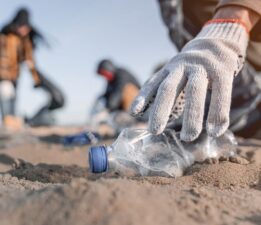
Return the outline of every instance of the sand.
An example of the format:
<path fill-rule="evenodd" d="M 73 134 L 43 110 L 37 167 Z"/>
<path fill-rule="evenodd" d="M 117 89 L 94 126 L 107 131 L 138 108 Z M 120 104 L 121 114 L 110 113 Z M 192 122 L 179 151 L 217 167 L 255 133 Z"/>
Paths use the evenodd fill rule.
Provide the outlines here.
<path fill-rule="evenodd" d="M 135 224 L 149 225 L 154 224 L 176 224 L 180 225 L 195 224 L 261 224 L 261 140 L 240 140 L 239 153 L 240 157 L 222 161 L 210 160 L 202 164 L 196 164 L 187 170 L 185 176 L 176 179 L 157 177 L 135 177 L 129 178 L 110 175 L 106 176 L 94 176 L 88 173 L 86 147 L 65 148 L 59 143 L 60 135 L 77 132 L 81 128 L 40 128 L 36 129 L 28 129 L 23 132 L 14 134 L 10 136 L 2 134 L 0 140 L 0 224 L 24 225 L 81 224 L 87 225 L 102 224 L 110 225 Z"/>

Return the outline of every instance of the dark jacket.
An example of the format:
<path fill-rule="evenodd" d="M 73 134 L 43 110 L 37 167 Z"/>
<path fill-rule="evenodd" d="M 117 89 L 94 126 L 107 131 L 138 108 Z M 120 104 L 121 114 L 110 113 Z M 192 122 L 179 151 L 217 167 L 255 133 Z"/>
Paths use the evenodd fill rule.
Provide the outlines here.
<path fill-rule="evenodd" d="M 114 80 L 107 83 L 107 86 L 106 91 L 103 96 L 105 98 L 106 102 L 106 106 L 110 111 L 119 110 L 125 110 L 127 111 L 130 106 L 131 103 L 138 93 L 140 86 L 139 82 L 138 82 L 134 76 L 124 69 L 118 68 L 115 73 L 114 76 L 115 76 Z"/>

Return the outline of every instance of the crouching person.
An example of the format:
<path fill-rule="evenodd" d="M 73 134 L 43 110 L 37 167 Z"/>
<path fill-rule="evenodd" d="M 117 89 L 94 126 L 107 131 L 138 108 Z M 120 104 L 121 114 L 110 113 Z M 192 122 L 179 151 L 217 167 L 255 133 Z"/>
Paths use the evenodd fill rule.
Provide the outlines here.
<path fill-rule="evenodd" d="M 98 65 L 97 69 L 97 73 L 105 79 L 107 84 L 105 92 L 98 98 L 98 102 L 103 102 L 103 106 L 102 109 L 97 110 L 97 106 L 100 105 L 96 103 L 93 111 L 91 120 L 94 128 L 100 130 L 97 132 L 104 134 L 105 132 L 109 136 L 116 136 L 123 128 L 135 125 L 138 121 L 129 115 L 129 111 L 132 103 L 134 99 L 138 94 L 140 87 L 140 85 L 136 78 L 128 71 L 125 69 L 117 67 L 113 62 L 107 59 L 103 59 Z"/>
<path fill-rule="evenodd" d="M 36 28 L 31 25 L 30 18 L 30 14 L 28 10 L 22 7 L 17 13 L 10 23 L 4 26 L 0 34 L 0 104 L 3 121 L 3 124 L 7 127 L 18 127 L 22 125 L 21 119 L 16 116 L 15 106 L 16 104 L 16 93 L 20 71 L 20 66 L 23 62 L 28 66 L 33 78 L 35 87 L 41 87 L 47 90 L 51 96 L 54 96 L 53 91 L 55 88 L 49 89 L 50 86 L 54 87 L 44 76 L 40 74 L 36 67 L 33 55 L 33 53 L 39 41 L 45 42 L 45 40 L 41 33 L 38 32 Z M 63 106 L 63 97 L 61 92 L 56 88 L 56 93 L 59 92 L 59 107 Z M 53 110 L 54 108 L 51 103 L 48 109 Z M 56 103 L 56 108 L 58 108 Z"/>

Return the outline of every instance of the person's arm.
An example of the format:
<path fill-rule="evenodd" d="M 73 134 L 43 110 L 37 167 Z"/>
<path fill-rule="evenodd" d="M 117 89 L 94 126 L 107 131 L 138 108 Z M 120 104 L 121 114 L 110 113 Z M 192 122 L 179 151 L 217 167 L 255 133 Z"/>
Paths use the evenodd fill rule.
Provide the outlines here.
<path fill-rule="evenodd" d="M 110 111 L 118 110 L 120 108 L 121 104 L 122 96 L 122 92 L 125 85 L 125 83 L 120 79 L 116 80 L 118 81 L 113 81 L 116 83 L 113 86 L 113 90 L 111 91 L 107 101 L 107 106 Z"/>
<path fill-rule="evenodd" d="M 132 115 L 137 116 L 142 115 L 151 105 L 151 109 L 149 119 L 149 131 L 155 134 L 162 133 L 170 119 L 171 112 L 175 109 L 175 103 L 179 94 L 185 88 L 185 104 L 183 116 L 183 123 L 181 133 L 181 139 L 185 141 L 194 141 L 202 132 L 207 90 L 211 86 L 211 98 L 206 127 L 207 131 L 210 136 L 217 137 L 223 134 L 227 129 L 229 125 L 229 116 L 230 110 L 233 79 L 239 72 L 243 66 L 246 55 L 246 51 L 249 40 L 249 33 L 260 18 L 259 14 L 252 10 L 241 6 L 232 6 L 228 5 L 218 9 L 212 20 L 208 21 L 197 36 L 185 45 L 182 50 L 157 73 L 148 80 L 142 88 L 132 107 Z"/>
<path fill-rule="evenodd" d="M 260 15 L 257 14 L 257 13 L 250 9 L 240 6 L 225 6 L 223 7 L 218 9 L 213 18 L 214 20 L 233 19 L 237 19 L 241 21 L 245 26 L 249 33 L 251 31 L 256 24 L 260 19 Z"/>
<path fill-rule="evenodd" d="M 35 64 L 33 56 L 33 51 L 32 42 L 31 44 L 30 40 L 26 40 L 24 43 L 25 57 L 25 61 L 27 65 L 30 70 L 34 81 L 35 87 L 38 87 L 41 83 L 41 79 L 39 75 L 35 66 Z"/>

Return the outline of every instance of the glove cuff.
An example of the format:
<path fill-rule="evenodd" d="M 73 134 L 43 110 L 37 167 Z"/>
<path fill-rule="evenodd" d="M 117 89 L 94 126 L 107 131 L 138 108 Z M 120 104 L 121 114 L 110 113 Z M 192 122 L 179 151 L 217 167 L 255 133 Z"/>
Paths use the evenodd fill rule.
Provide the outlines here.
<path fill-rule="evenodd" d="M 205 24 L 205 26 L 209 24 L 213 24 L 213 23 L 217 24 L 224 23 L 234 23 L 242 25 L 245 29 L 248 34 L 250 33 L 245 22 L 239 19 L 214 19 L 207 21 Z"/>
<path fill-rule="evenodd" d="M 248 44 L 249 38 L 249 34 L 246 28 L 246 27 L 242 21 L 235 19 L 226 19 L 224 20 L 218 19 L 216 20 L 212 20 L 208 21 L 201 31 L 197 36 L 197 38 L 207 39 L 211 38 L 216 39 L 222 39 L 225 41 L 230 41 L 230 42 L 238 44 L 238 46 L 241 50 L 241 51 L 245 52 Z"/>

